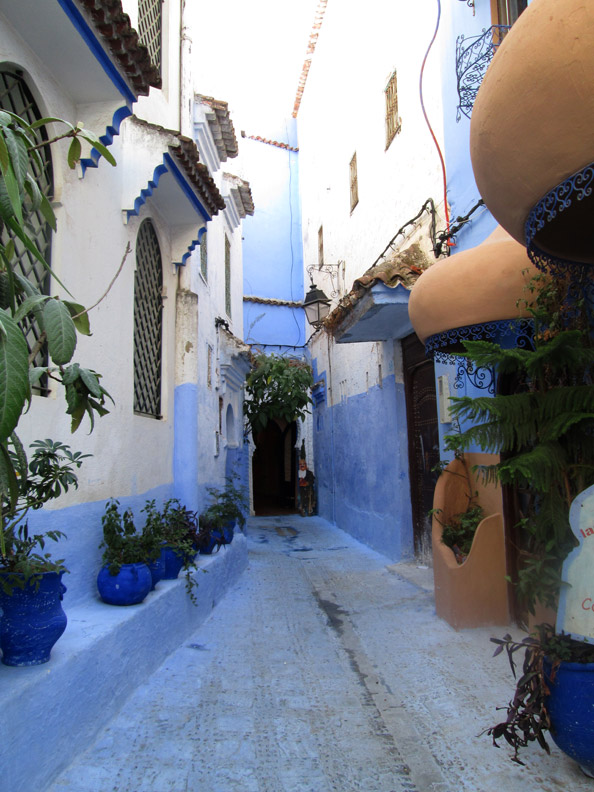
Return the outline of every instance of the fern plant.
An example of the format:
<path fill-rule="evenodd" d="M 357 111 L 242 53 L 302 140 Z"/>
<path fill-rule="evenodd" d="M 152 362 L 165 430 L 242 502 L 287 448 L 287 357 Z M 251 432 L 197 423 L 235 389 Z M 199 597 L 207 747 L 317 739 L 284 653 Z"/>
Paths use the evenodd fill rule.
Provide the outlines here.
<path fill-rule="evenodd" d="M 516 384 L 515 393 L 491 397 L 464 397 L 452 399 L 452 412 L 457 420 L 472 426 L 447 439 L 447 446 L 458 452 L 478 445 L 483 451 L 502 455 L 498 464 L 479 467 L 485 482 L 499 481 L 524 493 L 518 532 L 521 541 L 518 592 L 520 600 L 533 613 L 536 599 L 553 606 L 559 590 L 561 563 L 576 542 L 569 526 L 569 507 L 574 498 L 594 481 L 594 343 L 588 321 L 588 307 L 585 302 L 566 305 L 567 283 L 541 282 L 532 311 L 535 322 L 534 349 L 504 349 L 495 343 L 484 341 L 464 341 L 465 356 L 478 366 L 495 367 L 499 377 L 510 377 Z"/>

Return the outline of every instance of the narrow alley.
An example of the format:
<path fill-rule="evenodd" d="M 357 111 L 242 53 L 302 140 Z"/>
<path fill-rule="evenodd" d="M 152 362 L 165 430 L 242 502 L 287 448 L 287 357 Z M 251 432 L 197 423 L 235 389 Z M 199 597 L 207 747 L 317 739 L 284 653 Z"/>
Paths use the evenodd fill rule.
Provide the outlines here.
<path fill-rule="evenodd" d="M 247 527 L 251 563 L 235 588 L 217 606 L 209 619 L 123 704 L 119 714 L 83 755 L 60 776 L 47 792 L 421 792 L 580 792 L 593 786 L 573 762 L 552 747 L 551 757 L 535 747 L 525 752 L 525 768 L 511 763 L 508 748 L 492 749 L 488 735 L 479 736 L 496 718 L 495 706 L 506 704 L 511 694 L 511 676 L 504 657 L 493 658 L 489 635 L 501 635 L 505 630 L 474 629 L 457 632 L 435 616 L 431 572 L 409 564 L 394 564 L 319 518 L 281 517 L 251 518 Z"/>

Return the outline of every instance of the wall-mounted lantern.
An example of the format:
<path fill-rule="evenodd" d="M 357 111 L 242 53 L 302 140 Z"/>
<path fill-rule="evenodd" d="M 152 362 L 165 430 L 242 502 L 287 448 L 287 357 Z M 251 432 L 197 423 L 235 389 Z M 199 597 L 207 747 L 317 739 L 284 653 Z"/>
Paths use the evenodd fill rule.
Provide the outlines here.
<path fill-rule="evenodd" d="M 310 284 L 310 288 L 303 302 L 303 307 L 305 311 L 306 317 L 310 325 L 317 329 L 320 328 L 324 319 L 328 315 L 330 308 L 330 301 L 324 292 L 315 285 L 312 280 Z"/>

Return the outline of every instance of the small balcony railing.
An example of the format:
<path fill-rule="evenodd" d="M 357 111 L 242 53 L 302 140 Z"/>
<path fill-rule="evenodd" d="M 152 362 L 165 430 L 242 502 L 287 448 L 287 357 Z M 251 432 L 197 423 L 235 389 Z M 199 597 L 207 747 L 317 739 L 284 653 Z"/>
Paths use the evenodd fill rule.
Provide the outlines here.
<path fill-rule="evenodd" d="M 467 38 L 462 35 L 458 36 L 456 43 L 456 64 L 457 86 L 459 101 L 457 109 L 456 122 L 460 121 L 462 114 L 470 119 L 477 93 L 489 64 L 510 27 L 499 25 L 485 29 L 481 35 Z"/>

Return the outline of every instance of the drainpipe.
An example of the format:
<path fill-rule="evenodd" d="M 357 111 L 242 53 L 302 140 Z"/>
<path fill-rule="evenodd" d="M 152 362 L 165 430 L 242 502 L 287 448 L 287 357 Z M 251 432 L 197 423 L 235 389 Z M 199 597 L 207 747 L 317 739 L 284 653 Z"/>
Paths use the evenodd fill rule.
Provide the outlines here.
<path fill-rule="evenodd" d="M 192 129 L 191 104 L 193 91 L 191 61 L 192 41 L 190 33 L 190 28 L 187 23 L 186 0 L 180 0 L 180 40 L 179 63 L 180 94 L 179 115 L 179 127 L 181 134 L 193 138 Z"/>
<path fill-rule="evenodd" d="M 332 494 L 332 523 L 336 524 L 335 500 L 336 502 L 335 461 L 334 430 L 333 404 L 332 370 L 330 334 L 326 332 L 328 355 L 328 401 L 330 412 L 331 451 L 331 466 Z"/>

